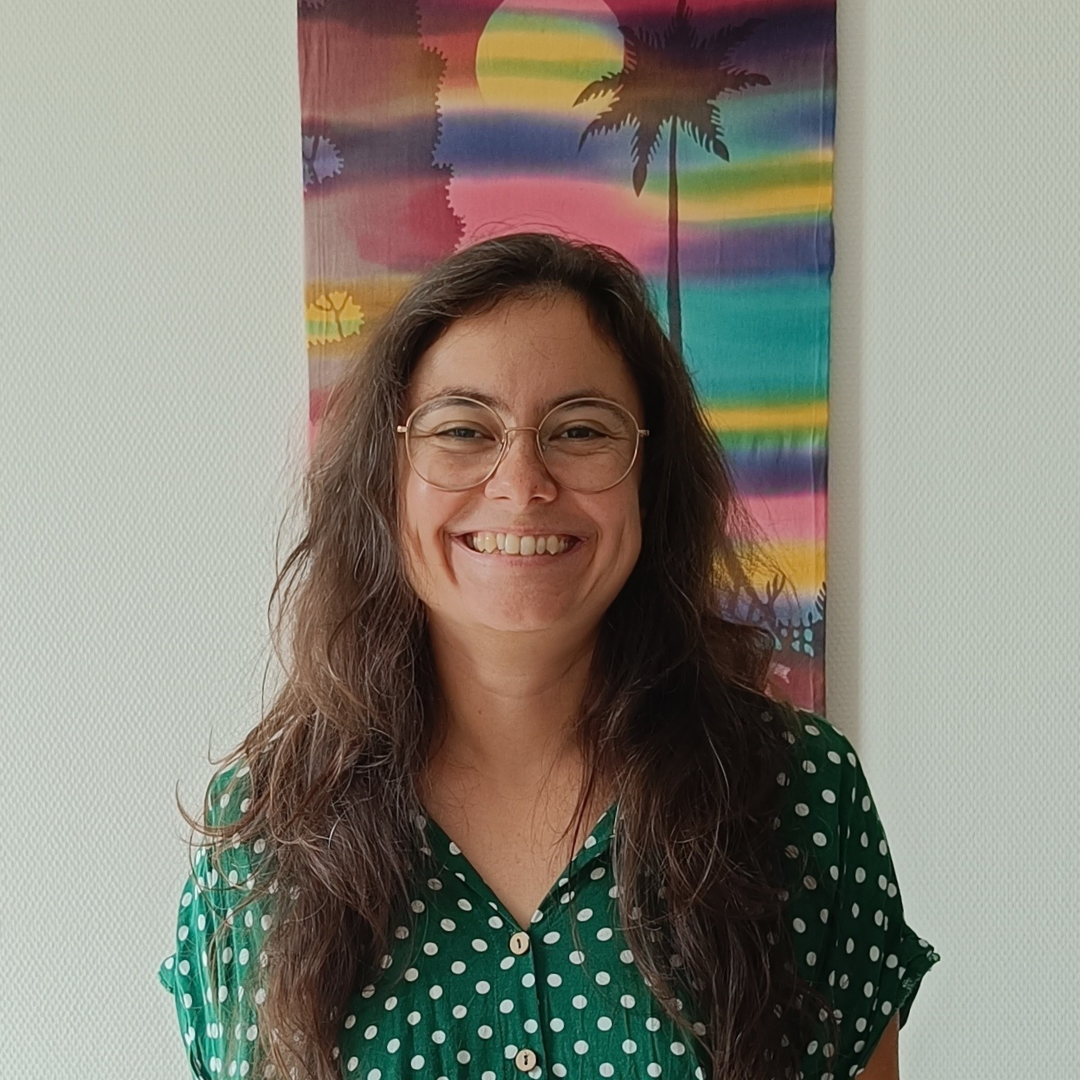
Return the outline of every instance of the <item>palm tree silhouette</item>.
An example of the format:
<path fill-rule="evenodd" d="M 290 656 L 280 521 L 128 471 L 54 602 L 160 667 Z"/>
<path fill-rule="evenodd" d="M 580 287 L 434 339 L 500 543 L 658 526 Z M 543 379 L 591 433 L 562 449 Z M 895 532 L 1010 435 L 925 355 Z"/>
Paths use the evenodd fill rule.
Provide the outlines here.
<path fill-rule="evenodd" d="M 629 123 L 635 128 L 630 149 L 634 164 L 632 178 L 635 193 L 640 196 L 664 124 L 670 124 L 667 295 L 670 339 L 681 351 L 681 304 L 679 282 L 678 231 L 678 182 L 676 166 L 676 133 L 678 125 L 707 150 L 728 162 L 730 153 L 722 138 L 721 116 L 717 99 L 723 94 L 771 83 L 767 76 L 730 66 L 726 61 L 731 50 L 746 39 L 764 19 L 752 18 L 701 37 L 692 25 L 686 0 L 678 0 L 677 11 L 662 33 L 619 26 L 624 39 L 624 66 L 620 71 L 607 74 L 584 87 L 574 105 L 608 94 L 614 95 L 608 106 L 586 127 L 579 142 L 579 152 L 589 135 L 617 131 Z"/>

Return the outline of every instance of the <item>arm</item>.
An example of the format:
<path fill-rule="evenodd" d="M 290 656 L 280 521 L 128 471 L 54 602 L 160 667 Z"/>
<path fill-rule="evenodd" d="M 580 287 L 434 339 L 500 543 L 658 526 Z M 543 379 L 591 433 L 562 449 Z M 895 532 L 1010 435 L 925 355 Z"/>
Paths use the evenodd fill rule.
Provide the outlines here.
<path fill-rule="evenodd" d="M 898 1039 L 899 1021 L 898 1014 L 894 1014 L 892 1019 L 884 1031 L 865 1069 L 858 1074 L 861 1080 L 899 1080 L 898 1051 Z"/>

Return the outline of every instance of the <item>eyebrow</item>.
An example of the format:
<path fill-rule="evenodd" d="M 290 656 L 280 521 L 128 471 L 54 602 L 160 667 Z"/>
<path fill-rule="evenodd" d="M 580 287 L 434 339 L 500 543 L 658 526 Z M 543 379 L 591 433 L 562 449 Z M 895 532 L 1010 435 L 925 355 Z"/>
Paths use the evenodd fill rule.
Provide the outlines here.
<path fill-rule="evenodd" d="M 478 401 L 493 408 L 509 410 L 508 403 L 479 389 L 466 386 L 455 386 L 440 389 L 432 397 L 467 397 Z M 615 400 L 607 393 L 594 387 L 582 387 L 545 401 L 540 408 L 545 413 L 565 402 L 578 398 L 599 398 L 607 400 Z"/>

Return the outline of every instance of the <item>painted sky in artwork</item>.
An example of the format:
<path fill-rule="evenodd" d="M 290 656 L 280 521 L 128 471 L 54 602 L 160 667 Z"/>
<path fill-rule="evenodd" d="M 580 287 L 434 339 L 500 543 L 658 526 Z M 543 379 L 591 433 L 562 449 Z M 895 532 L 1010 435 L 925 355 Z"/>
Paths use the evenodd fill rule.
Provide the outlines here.
<path fill-rule="evenodd" d="M 446 57 L 446 72 L 438 95 L 443 127 L 435 159 L 452 166 L 451 203 L 467 222 L 465 242 L 482 237 L 503 217 L 522 214 L 618 247 L 648 273 L 662 273 L 666 250 L 667 176 L 662 160 L 639 198 L 626 182 L 631 130 L 578 146 L 581 131 L 596 110 L 589 104 L 573 105 L 583 85 L 623 65 L 623 39 L 618 29 L 621 16 L 648 26 L 648 9 L 622 12 L 597 0 L 508 0 L 492 12 L 480 34 L 452 25 L 449 12 L 434 0 L 421 2 L 422 39 Z M 711 279 L 719 273 L 816 270 L 821 262 L 814 231 L 816 221 L 831 205 L 831 136 L 823 141 L 821 69 L 789 49 L 780 65 L 754 53 L 748 41 L 739 54 L 743 64 L 784 70 L 784 91 L 760 93 L 724 102 L 725 130 L 734 158 L 727 163 L 687 141 L 681 151 L 680 207 L 687 270 Z M 734 258 L 715 259 L 716 227 L 730 229 Z M 749 228 L 769 228 L 764 246 L 747 234 Z M 673 5 L 654 5 L 669 17 Z"/>

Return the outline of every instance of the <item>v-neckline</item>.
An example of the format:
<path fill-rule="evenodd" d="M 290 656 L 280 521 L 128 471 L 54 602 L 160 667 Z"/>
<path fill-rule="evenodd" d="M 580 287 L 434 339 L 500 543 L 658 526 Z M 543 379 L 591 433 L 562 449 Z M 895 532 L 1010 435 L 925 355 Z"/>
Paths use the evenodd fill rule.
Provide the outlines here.
<path fill-rule="evenodd" d="M 447 868 L 452 870 L 491 905 L 514 929 L 525 930 L 536 920 L 529 920 L 525 926 L 520 926 L 505 904 L 466 856 L 461 848 L 424 808 L 423 813 L 424 827 L 430 837 L 438 841 L 440 862 Z M 533 912 L 543 912 L 549 900 L 581 867 L 605 849 L 610 842 L 618 807 L 616 798 L 600 816 L 578 849 L 556 877 Z M 460 860 L 460 868 L 453 867 L 450 860 Z"/>

